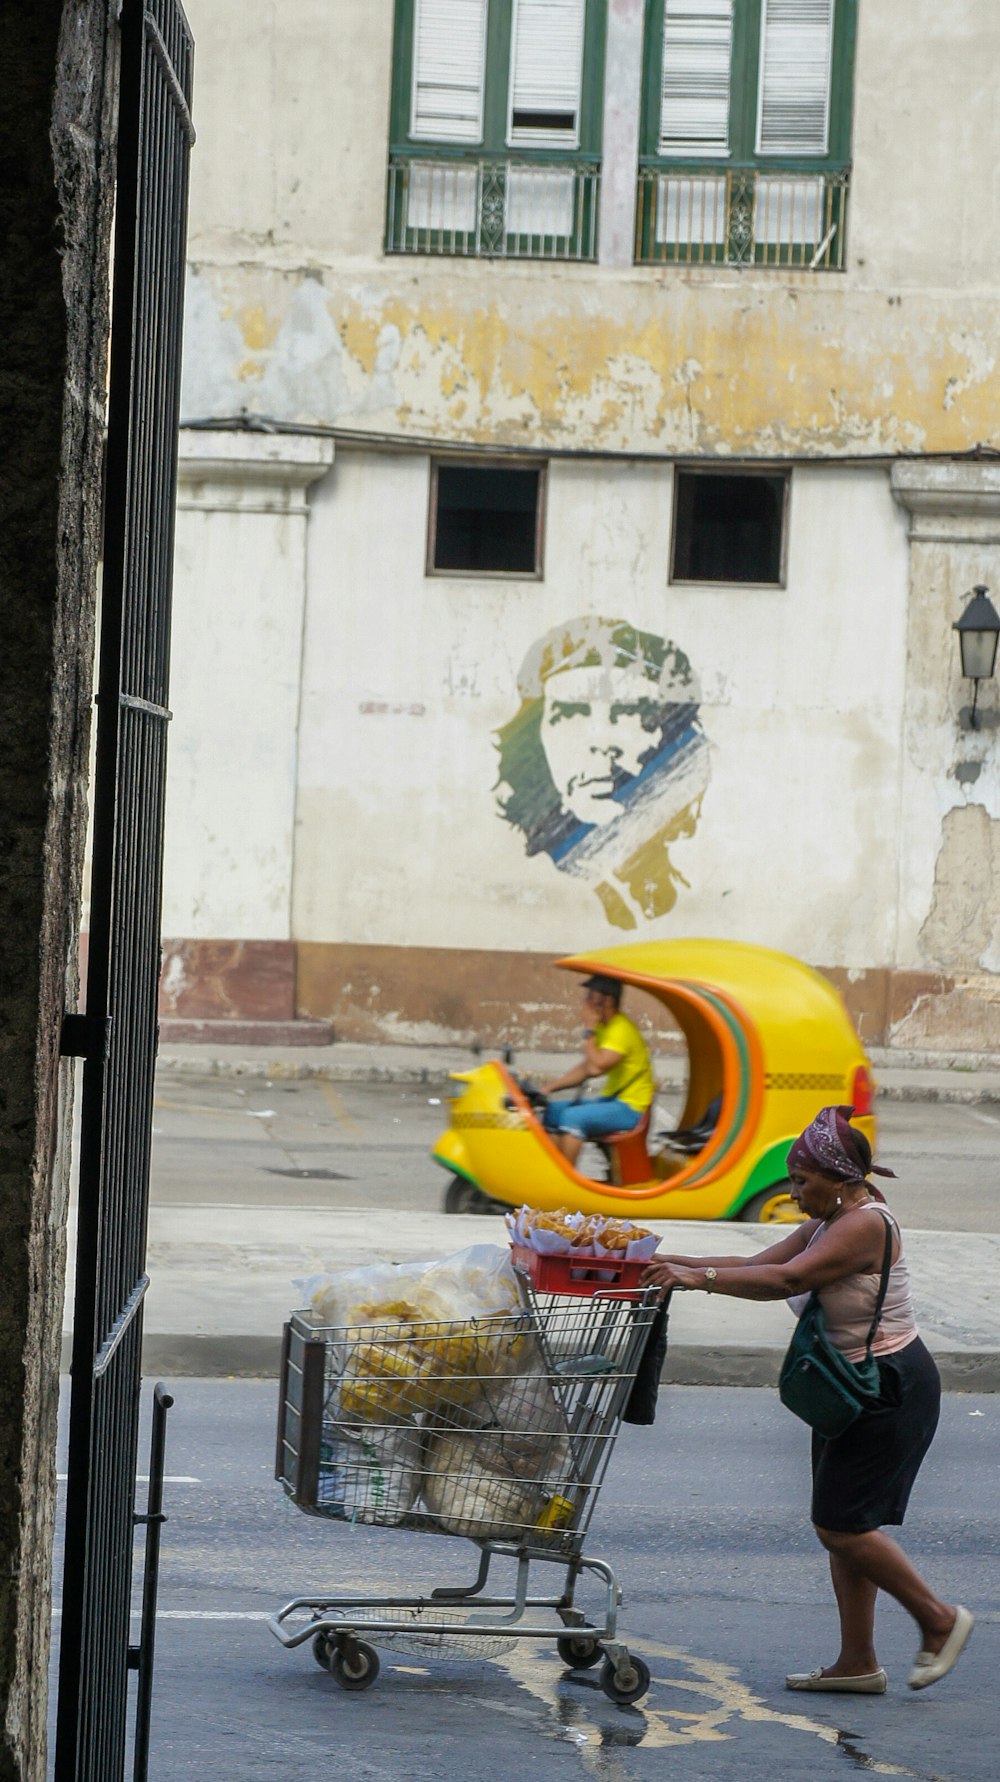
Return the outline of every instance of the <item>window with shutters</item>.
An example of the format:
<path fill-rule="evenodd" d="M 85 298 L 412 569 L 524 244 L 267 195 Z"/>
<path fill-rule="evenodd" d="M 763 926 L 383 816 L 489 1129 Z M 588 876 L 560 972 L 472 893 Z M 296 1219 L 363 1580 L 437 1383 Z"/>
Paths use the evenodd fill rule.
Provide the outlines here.
<path fill-rule="evenodd" d="M 396 0 L 386 245 L 393 252 L 589 260 L 596 257 L 596 242 L 606 0 Z"/>
<path fill-rule="evenodd" d="M 856 0 L 646 0 L 645 87 L 637 219 L 637 258 L 641 261 L 796 267 L 816 271 L 845 267 Z"/>

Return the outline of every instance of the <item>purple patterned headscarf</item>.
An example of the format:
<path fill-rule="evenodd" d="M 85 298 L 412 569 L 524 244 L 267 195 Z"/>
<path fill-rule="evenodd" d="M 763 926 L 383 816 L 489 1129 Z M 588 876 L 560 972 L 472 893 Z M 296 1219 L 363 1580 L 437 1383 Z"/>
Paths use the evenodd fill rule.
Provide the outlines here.
<path fill-rule="evenodd" d="M 797 1169 L 814 1170 L 847 1183 L 863 1183 L 870 1171 L 883 1176 L 894 1177 L 895 1171 L 872 1163 L 870 1149 L 864 1135 L 850 1125 L 854 1106 L 841 1105 L 824 1107 L 789 1149 L 787 1167 L 790 1173 Z"/>

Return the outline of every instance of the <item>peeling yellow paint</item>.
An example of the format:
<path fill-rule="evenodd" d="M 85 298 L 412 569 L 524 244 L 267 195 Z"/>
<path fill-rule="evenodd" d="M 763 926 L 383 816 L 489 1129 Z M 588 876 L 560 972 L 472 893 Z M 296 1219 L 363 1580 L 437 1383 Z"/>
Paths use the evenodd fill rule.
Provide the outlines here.
<path fill-rule="evenodd" d="M 342 318 L 339 325 L 340 334 L 346 349 L 369 377 L 374 374 L 378 349 L 379 337 L 386 320 L 385 312 L 379 317 L 371 316 L 353 306 Z"/>
<path fill-rule="evenodd" d="M 953 315 L 929 297 L 887 309 L 880 294 L 839 288 L 725 287 L 678 285 L 668 291 L 634 290 L 606 310 L 584 301 L 553 307 L 548 288 L 531 287 L 521 300 L 482 302 L 477 290 L 423 290 L 411 300 L 394 294 L 344 297 L 329 289 L 328 301 L 344 350 L 345 371 L 359 400 L 378 371 L 384 419 L 431 436 L 452 434 L 459 420 L 468 440 L 479 443 L 566 442 L 582 448 L 760 454 L 963 451 L 976 442 L 1000 442 L 995 392 L 997 351 L 985 311 L 957 329 Z M 245 340 L 257 351 L 275 344 L 275 302 L 236 308 Z M 399 346 L 389 369 L 379 362 L 380 343 L 390 332 Z"/>
<path fill-rule="evenodd" d="M 241 361 L 237 368 L 237 376 L 240 382 L 245 382 L 260 379 L 264 376 L 264 363 L 259 359 L 248 358 Z"/>
<path fill-rule="evenodd" d="M 464 389 L 466 381 L 464 369 L 460 362 L 453 362 L 442 368 L 440 379 L 440 386 L 445 399 L 451 398 L 457 390 Z"/>
<path fill-rule="evenodd" d="M 277 339 L 280 325 L 277 318 L 268 314 L 264 306 L 257 304 L 241 308 L 237 313 L 237 319 L 244 342 L 249 351 L 263 352 L 272 347 Z"/>

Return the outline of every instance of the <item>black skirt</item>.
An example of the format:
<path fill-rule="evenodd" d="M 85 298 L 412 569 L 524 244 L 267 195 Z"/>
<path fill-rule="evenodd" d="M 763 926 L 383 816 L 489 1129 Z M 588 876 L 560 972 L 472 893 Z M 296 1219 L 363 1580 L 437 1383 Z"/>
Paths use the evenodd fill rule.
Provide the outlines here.
<path fill-rule="evenodd" d="M 832 1532 L 865 1533 L 886 1525 L 901 1526 L 915 1478 L 934 1435 L 939 1417 L 941 1389 L 937 1366 L 919 1336 L 900 1351 L 878 1358 L 882 1387 L 880 1403 L 865 1412 L 840 1436 L 829 1441 L 813 1433 L 812 1446 L 813 1488 L 811 1514 L 814 1525 Z"/>

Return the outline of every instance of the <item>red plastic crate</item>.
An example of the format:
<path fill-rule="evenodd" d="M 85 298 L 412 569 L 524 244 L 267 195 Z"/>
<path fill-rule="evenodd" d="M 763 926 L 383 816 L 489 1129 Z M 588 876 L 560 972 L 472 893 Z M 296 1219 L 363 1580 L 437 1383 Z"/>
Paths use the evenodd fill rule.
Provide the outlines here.
<path fill-rule="evenodd" d="M 576 1257 L 571 1254 L 542 1254 L 519 1244 L 511 1244 L 513 1264 L 529 1277 L 538 1292 L 585 1296 L 601 1294 L 611 1297 L 633 1297 L 641 1291 L 641 1276 L 648 1263 L 644 1261 L 612 1258 Z"/>

